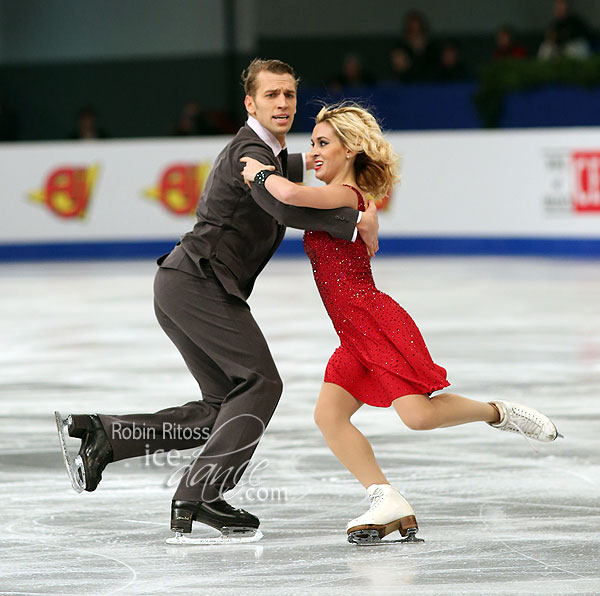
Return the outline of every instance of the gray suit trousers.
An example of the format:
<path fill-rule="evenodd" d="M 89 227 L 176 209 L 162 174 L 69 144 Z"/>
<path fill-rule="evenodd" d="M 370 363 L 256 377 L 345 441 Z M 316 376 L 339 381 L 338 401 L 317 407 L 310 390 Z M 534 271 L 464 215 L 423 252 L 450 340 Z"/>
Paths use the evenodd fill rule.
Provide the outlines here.
<path fill-rule="evenodd" d="M 173 498 L 197 501 L 211 501 L 237 485 L 281 397 L 282 383 L 265 339 L 245 302 L 227 293 L 208 266 L 207 278 L 200 278 L 175 269 L 159 268 L 154 283 L 155 311 L 159 324 L 178 349 L 201 390 L 203 399 L 149 414 L 119 415 L 99 415 L 111 443 L 115 461 L 171 449 L 186 449 L 204 445 L 203 451 L 186 470 Z M 142 431 L 137 439 L 134 431 L 136 427 Z"/>

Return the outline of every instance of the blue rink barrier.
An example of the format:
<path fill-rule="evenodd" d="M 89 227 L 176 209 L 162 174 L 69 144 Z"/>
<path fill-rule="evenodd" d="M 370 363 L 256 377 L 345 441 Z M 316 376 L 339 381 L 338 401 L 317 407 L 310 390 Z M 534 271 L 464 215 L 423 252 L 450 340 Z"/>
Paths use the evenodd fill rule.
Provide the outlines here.
<path fill-rule="evenodd" d="M 380 238 L 380 256 L 530 256 L 572 258 L 600 258 L 600 238 L 546 238 L 524 237 L 384 237 Z M 139 258 L 154 259 L 170 251 L 178 240 L 156 240 L 152 241 L 111 241 L 60 243 L 18 244 L 0 244 L 0 261 L 7 262 L 38 261 L 101 260 L 113 260 Z M 284 240 L 275 256 L 298 256 L 304 253 L 301 238 L 289 238 Z"/>

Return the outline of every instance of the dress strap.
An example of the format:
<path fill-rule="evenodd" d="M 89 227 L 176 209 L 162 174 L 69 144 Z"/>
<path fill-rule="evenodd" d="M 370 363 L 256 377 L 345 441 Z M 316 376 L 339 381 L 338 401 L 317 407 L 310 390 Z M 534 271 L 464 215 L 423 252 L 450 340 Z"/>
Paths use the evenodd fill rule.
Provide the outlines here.
<path fill-rule="evenodd" d="M 345 186 L 353 190 L 357 196 L 358 200 L 358 210 L 361 211 L 365 211 L 365 204 L 362 195 L 358 189 L 352 186 L 347 184 L 343 184 L 343 186 Z"/>

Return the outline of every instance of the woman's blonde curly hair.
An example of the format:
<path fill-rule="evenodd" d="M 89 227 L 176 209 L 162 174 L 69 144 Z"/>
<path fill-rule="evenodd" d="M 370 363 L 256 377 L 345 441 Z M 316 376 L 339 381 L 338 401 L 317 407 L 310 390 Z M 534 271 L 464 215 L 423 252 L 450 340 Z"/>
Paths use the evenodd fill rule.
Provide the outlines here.
<path fill-rule="evenodd" d="M 327 122 L 331 125 L 343 144 L 347 149 L 356 153 L 356 158 L 354 163 L 356 179 L 358 186 L 367 193 L 371 194 L 375 200 L 385 196 L 394 184 L 400 180 L 397 174 L 399 158 L 390 144 L 385 138 L 377 121 L 373 115 L 360 105 L 349 102 L 325 106 L 316 115 L 316 123 Z"/>

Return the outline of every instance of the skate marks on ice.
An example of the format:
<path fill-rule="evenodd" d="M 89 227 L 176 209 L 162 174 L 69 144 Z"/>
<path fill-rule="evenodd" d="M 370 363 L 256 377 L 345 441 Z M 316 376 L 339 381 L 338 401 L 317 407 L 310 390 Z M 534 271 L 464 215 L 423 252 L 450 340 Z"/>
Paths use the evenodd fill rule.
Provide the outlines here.
<path fill-rule="evenodd" d="M 114 556 L 86 548 L 58 545 L 53 536 L 46 535 L 40 536 L 39 530 L 44 524 L 39 520 L 29 520 L 31 535 L 23 531 L 24 519 L 14 522 L 5 527 L 5 536 L 0 542 L 3 552 L 3 561 L 0 565 L 1 579 L 0 594 L 42 595 L 101 594 L 105 596 L 120 593 L 128 594 L 126 590 L 136 582 L 138 575 L 133 566 Z M 72 544 L 83 539 L 72 531 Z M 26 569 L 22 565 L 14 565 L 18 562 L 26 562 Z"/>
<path fill-rule="evenodd" d="M 558 445 L 541 446 L 539 454 L 532 453 L 523 439 L 485 427 L 416 433 L 407 430 L 387 411 L 361 409 L 353 420 L 369 437 L 387 475 L 403 489 L 417 513 L 424 544 L 361 549 L 346 542 L 345 523 L 368 507 L 362 492 L 330 454 L 311 418 L 326 359 L 337 341 L 314 288 L 309 265 L 301 260 L 271 263 L 259 281 L 250 305 L 268 340 L 286 387 L 282 400 L 256 456 L 270 461 L 260 477 L 261 487 L 287 489 L 287 500 L 253 501 L 242 491 L 231 502 L 260 516 L 265 537 L 256 544 L 175 547 L 168 545 L 171 490 L 163 486 L 168 469 L 143 466 L 139 459 L 110 465 L 96 493 L 75 494 L 69 484 L 58 446 L 52 412 L 111 411 L 153 411 L 195 398 L 197 388 L 181 360 L 153 319 L 151 293 L 154 264 L 131 263 L 0 266 L 3 288 L 0 303 L 4 316 L 0 363 L 3 381 L 0 388 L 0 594 L 135 595 L 212 593 L 217 594 L 363 594 L 367 591 L 432 596 L 448 593 L 471 596 L 599 596 L 600 458 L 597 445 L 600 404 L 595 395 L 600 382 L 600 334 L 596 298 L 600 293 L 600 264 L 507 259 L 381 259 L 374 263 L 380 288 L 398 298 L 419 323 L 435 359 L 450 370 L 454 389 L 478 399 L 517 398 L 551 415 L 567 438 Z M 192 536 L 205 534 L 195 526 Z"/>

